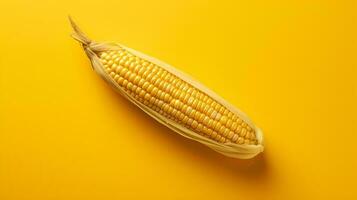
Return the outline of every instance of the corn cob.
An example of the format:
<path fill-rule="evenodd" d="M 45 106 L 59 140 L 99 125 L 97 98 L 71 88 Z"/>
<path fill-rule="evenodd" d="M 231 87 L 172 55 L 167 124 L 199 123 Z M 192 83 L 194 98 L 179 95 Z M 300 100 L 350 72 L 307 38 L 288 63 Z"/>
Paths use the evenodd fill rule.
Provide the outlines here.
<path fill-rule="evenodd" d="M 263 151 L 262 138 L 262 133 L 243 113 L 225 101 L 220 97 L 200 84 L 181 72 L 167 64 L 120 44 L 98 43 L 91 40 L 86 36 L 70 18 L 71 24 L 74 30 L 72 37 L 80 42 L 90 60 L 95 71 L 98 73 L 121 94 L 148 114 L 158 121 L 180 134 L 188 138 L 195 140 L 204 144 L 216 151 L 230 157 L 241 158 L 251 158 Z"/>

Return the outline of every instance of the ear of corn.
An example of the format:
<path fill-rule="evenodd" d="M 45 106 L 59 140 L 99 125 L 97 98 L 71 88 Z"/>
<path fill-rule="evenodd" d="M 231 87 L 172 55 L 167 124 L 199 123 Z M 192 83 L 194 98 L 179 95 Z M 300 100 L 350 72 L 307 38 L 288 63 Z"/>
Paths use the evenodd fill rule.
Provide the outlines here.
<path fill-rule="evenodd" d="M 167 64 L 137 51 L 120 44 L 98 43 L 90 40 L 78 27 L 72 20 L 70 20 L 74 31 L 73 37 L 81 43 L 95 70 L 100 75 L 121 94 L 144 111 L 155 119 L 183 136 L 204 144 L 216 151 L 230 157 L 246 159 L 253 157 L 263 151 L 262 139 L 262 132 L 248 118 L 245 114 L 240 111 L 213 92 L 208 89 L 187 75 Z"/>

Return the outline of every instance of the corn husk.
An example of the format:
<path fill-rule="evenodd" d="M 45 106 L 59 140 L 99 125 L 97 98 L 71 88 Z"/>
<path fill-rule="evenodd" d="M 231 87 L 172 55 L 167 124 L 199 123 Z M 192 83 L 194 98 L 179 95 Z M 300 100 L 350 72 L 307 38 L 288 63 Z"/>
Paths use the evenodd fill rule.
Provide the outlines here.
<path fill-rule="evenodd" d="M 93 41 L 84 34 L 70 17 L 71 24 L 74 31 L 72 37 L 78 41 L 79 41 L 88 57 L 94 70 L 119 93 L 142 110 L 160 123 L 166 126 L 181 135 L 189 139 L 197 141 L 226 156 L 235 158 L 248 159 L 253 157 L 263 151 L 263 136 L 261 130 L 241 111 L 226 101 L 218 95 L 188 75 L 169 65 L 161 61 L 118 43 L 98 42 Z M 185 81 L 205 93 L 235 114 L 236 114 L 251 127 L 255 130 L 256 136 L 258 143 L 257 145 L 240 144 L 230 143 L 219 143 L 212 139 L 203 136 L 187 128 L 176 122 L 161 115 L 134 98 L 122 89 L 104 70 L 104 68 L 97 55 L 101 52 L 111 50 L 116 50 L 121 48 L 122 48 L 136 56 L 140 57 L 161 67 Z"/>

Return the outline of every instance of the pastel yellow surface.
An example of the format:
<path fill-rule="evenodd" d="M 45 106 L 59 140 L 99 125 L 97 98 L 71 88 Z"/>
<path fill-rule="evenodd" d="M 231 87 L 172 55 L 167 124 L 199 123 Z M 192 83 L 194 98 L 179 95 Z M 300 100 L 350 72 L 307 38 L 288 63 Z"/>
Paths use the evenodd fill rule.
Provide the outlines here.
<path fill-rule="evenodd" d="M 301 1 L 203 1 L 176 0 L 172 1 L 119 1 L 115 0 L 101 1 L 52 1 L 15 0 L 1 1 L 0 26 L 0 200 L 97 199 L 215 199 L 357 199 L 356 184 L 357 94 L 356 5 L 354 1 L 307 0 Z M 66 16 L 70 13 L 90 37 L 99 41 L 116 41 L 165 61 L 193 76 L 245 112 L 263 129 L 265 136 L 265 153 L 252 160 L 236 160 L 224 157 L 201 145 L 181 137 L 153 120 L 113 91 L 91 68 L 88 60 L 77 42 L 70 38 L 71 29 Z"/>

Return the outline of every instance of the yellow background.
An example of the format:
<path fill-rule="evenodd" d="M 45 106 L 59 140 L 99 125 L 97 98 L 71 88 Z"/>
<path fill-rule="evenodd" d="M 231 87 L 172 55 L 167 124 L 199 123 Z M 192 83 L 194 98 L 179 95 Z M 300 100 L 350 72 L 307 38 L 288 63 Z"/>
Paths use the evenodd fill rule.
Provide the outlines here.
<path fill-rule="evenodd" d="M 144 199 L 262 199 L 356 199 L 356 170 L 357 166 L 356 133 L 357 68 L 356 55 L 356 4 L 352 1 L 313 0 L 293 1 L 227 1 L 191 1 L 187 0 L 165 1 L 110 0 L 106 1 L 70 0 L 59 1 L 7 0 L 0 3 L 0 177 L 0 200 L 21 199 Z M 87 58 L 77 42 L 70 38 L 71 29 L 67 19 L 68 14 L 72 15 L 84 31 L 94 40 L 119 42 L 165 61 L 193 76 L 248 114 L 255 123 L 262 128 L 265 134 L 265 153 L 251 160 L 237 160 L 226 158 L 201 145 L 183 138 L 153 120 L 113 91 L 91 68 Z"/>

